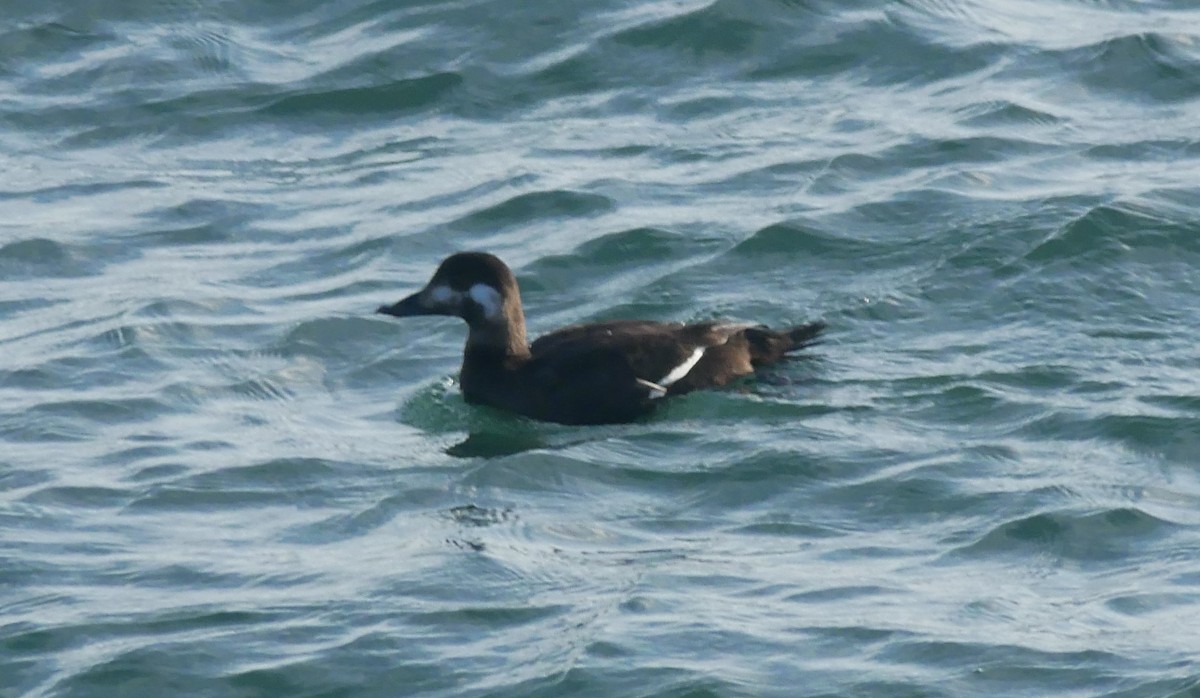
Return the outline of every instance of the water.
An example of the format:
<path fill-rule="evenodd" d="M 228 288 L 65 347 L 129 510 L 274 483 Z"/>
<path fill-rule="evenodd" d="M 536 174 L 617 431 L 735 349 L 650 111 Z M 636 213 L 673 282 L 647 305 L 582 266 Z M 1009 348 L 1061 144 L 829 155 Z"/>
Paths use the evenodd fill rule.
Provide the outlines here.
<path fill-rule="evenodd" d="M 1097 0 L 631 2 L 39 3 L 7 0 L 0 44 L 0 696 L 1200 696 L 1200 147 L 1200 14 L 1190 2 Z M 640 424 L 590 429 L 540 425 L 463 404 L 454 381 L 464 328 L 447 319 L 388 320 L 370 311 L 419 287 L 446 253 L 467 247 L 499 253 L 520 275 L 532 334 L 586 319 L 743 317 L 777 325 L 825 318 L 829 341 L 804 359 L 730 391 L 689 395 Z"/>

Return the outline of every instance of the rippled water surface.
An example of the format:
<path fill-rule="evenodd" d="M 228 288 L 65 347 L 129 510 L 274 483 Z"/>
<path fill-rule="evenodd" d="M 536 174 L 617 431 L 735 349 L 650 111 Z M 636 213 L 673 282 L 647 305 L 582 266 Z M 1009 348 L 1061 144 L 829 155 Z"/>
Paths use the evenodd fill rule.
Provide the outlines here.
<path fill-rule="evenodd" d="M 549 2 L 32 2 L 8 1 L 0 36 L 0 696 L 1200 696 L 1200 11 L 1191 0 L 772 0 Z M 465 328 L 446 318 L 388 319 L 371 310 L 419 287 L 446 253 L 463 248 L 492 250 L 519 273 L 532 334 L 586 319 L 736 317 L 780 325 L 824 318 L 829 339 L 798 361 L 730 390 L 687 395 L 640 424 L 587 428 L 537 424 L 464 404 L 455 381 Z"/>

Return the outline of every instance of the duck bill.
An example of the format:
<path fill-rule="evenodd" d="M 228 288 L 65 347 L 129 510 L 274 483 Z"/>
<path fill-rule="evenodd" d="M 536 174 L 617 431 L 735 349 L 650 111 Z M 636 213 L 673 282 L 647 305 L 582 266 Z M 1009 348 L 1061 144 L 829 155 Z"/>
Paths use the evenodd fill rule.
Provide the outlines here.
<path fill-rule="evenodd" d="M 441 314 L 438 311 L 428 308 L 422 300 L 422 292 L 417 292 L 391 305 L 384 305 L 379 307 L 375 312 L 398 317 L 404 317 Z"/>

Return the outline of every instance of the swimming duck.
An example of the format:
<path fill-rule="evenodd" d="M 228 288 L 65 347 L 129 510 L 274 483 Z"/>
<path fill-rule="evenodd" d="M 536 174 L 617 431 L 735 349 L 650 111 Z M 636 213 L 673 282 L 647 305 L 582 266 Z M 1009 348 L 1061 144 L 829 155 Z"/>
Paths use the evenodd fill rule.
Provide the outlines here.
<path fill-rule="evenodd" d="M 481 252 L 459 252 L 446 258 L 423 289 L 393 304 L 379 307 L 377 312 L 397 317 L 440 315 L 460 317 L 469 325 L 460 377 L 461 390 L 467 403 L 487 405 L 536 419 L 567 424 L 599 424 L 628 422 L 649 413 L 662 398 L 724 385 L 814 343 L 826 325 L 815 321 L 778 332 L 757 324 L 722 322 L 679 323 L 636 320 L 620 320 L 568 326 L 527 343 L 523 308 L 515 275 L 497 256 Z"/>

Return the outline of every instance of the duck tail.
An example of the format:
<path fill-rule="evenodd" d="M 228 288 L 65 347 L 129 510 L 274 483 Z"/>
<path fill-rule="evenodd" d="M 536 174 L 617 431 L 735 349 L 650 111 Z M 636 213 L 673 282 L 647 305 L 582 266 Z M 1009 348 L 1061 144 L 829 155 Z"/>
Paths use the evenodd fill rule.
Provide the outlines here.
<path fill-rule="evenodd" d="M 822 334 L 827 326 L 822 320 L 795 326 L 783 332 L 790 340 L 792 344 L 783 351 L 789 353 L 806 348 L 818 343 Z"/>
<path fill-rule="evenodd" d="M 767 366 L 785 359 L 791 353 L 805 348 L 817 343 L 819 336 L 826 326 L 824 322 L 819 321 L 793 327 L 783 331 L 778 331 L 763 327 L 746 328 L 743 335 L 749 344 L 751 364 L 756 367 Z"/>

